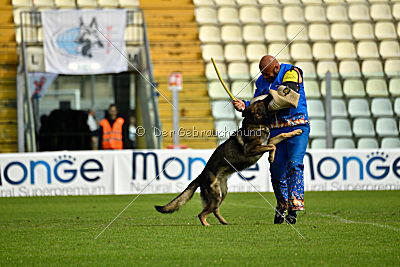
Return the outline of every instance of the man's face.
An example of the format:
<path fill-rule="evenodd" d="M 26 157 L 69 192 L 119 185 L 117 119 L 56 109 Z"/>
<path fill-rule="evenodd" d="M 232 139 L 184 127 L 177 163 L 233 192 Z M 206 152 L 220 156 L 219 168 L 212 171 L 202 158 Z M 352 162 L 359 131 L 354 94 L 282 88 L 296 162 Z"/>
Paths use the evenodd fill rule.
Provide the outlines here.
<path fill-rule="evenodd" d="M 275 79 L 276 78 L 278 73 L 277 73 L 275 69 L 277 68 L 270 68 L 266 67 L 268 68 L 263 69 L 265 70 L 259 69 L 262 70 L 261 73 L 266 80 L 270 83 L 272 83 Z"/>
<path fill-rule="evenodd" d="M 118 112 L 116 107 L 112 106 L 113 107 L 110 107 L 108 111 L 110 118 L 116 118 Z"/>

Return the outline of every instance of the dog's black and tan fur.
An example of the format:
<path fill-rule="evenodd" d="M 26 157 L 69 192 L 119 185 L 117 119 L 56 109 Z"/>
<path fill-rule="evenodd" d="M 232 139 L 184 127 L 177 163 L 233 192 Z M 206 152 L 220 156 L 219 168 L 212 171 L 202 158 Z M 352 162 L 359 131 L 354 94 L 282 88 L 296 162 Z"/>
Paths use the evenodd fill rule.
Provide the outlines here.
<path fill-rule="evenodd" d="M 226 220 L 221 216 L 219 208 L 227 193 L 227 177 L 235 172 L 243 170 L 255 164 L 262 156 L 265 152 L 270 151 L 269 161 L 273 162 L 275 154 L 275 145 L 288 138 L 301 134 L 302 130 L 296 130 L 289 133 L 283 133 L 273 138 L 269 139 L 270 134 L 269 129 L 265 124 L 268 111 L 268 104 L 271 99 L 267 97 L 263 100 L 254 102 L 247 108 L 243 112 L 244 119 L 242 123 L 242 127 L 237 131 L 226 141 L 217 148 L 210 158 L 201 174 L 189 184 L 187 188 L 178 196 L 165 206 L 155 206 L 156 210 L 162 213 L 171 213 L 177 210 L 190 200 L 198 187 L 201 189 L 201 196 L 203 203 L 203 210 L 198 216 L 202 224 L 208 227 L 209 223 L 206 220 L 207 216 L 212 212 L 222 224 L 227 224 Z"/>

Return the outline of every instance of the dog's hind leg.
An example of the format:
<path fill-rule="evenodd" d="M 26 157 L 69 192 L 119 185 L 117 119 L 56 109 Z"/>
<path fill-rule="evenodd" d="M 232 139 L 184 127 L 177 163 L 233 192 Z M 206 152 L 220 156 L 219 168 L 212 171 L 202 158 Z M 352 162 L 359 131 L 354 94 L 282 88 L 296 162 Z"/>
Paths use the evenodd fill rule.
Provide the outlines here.
<path fill-rule="evenodd" d="M 207 221 L 207 218 L 208 216 L 212 211 L 213 210 L 210 204 L 208 204 L 198 216 L 198 219 L 199 217 L 201 223 L 205 226 L 209 226 L 210 225 Z"/>
<path fill-rule="evenodd" d="M 213 213 L 217 219 L 218 219 L 220 223 L 224 225 L 228 224 L 226 220 L 224 219 L 220 213 L 220 211 L 219 207 L 217 208 L 213 211 Z"/>

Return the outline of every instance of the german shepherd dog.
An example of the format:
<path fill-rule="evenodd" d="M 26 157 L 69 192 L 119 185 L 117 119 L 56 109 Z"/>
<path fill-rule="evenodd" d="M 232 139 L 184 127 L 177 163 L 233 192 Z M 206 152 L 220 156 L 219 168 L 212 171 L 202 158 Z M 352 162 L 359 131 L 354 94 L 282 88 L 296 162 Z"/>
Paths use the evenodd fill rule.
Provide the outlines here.
<path fill-rule="evenodd" d="M 283 133 L 273 138 L 269 139 L 270 133 L 267 123 L 268 107 L 269 102 L 272 98 L 264 95 L 253 99 L 250 105 L 242 113 L 244 118 L 241 128 L 232 134 L 229 139 L 220 145 L 214 152 L 208 161 L 202 172 L 196 179 L 192 181 L 184 191 L 169 203 L 164 206 L 155 206 L 156 210 L 161 213 L 171 213 L 176 211 L 192 198 L 197 188 L 200 187 L 203 206 L 203 210 L 198 216 L 202 225 L 208 226 L 207 217 L 210 213 L 214 214 L 221 224 L 227 224 L 227 221 L 221 216 L 219 207 L 227 194 L 227 182 L 228 176 L 238 171 L 244 170 L 253 165 L 260 159 L 265 152 L 270 151 L 269 161 L 273 163 L 276 149 L 275 145 L 282 141 L 302 133 L 300 129 L 287 133 Z"/>

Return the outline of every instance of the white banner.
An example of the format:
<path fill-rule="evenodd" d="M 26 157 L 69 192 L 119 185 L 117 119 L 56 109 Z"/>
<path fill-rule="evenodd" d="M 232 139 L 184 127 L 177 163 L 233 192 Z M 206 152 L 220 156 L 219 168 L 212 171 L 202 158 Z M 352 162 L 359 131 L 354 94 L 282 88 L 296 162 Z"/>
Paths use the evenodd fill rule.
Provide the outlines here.
<path fill-rule="evenodd" d="M 94 152 L 75 152 L 62 151 L 58 152 L 33 153 L 19 154 L 0 154 L 0 196 L 4 197 L 19 196 L 44 196 L 67 195 L 101 195 L 114 193 L 113 160 L 114 156 L 113 153 L 104 153 L 104 151 Z"/>
<path fill-rule="evenodd" d="M 0 154 L 0 197 L 21 196 L 76 195 L 130 194 L 136 194 L 145 189 L 144 193 L 175 193 L 180 192 L 201 173 L 213 150 L 189 150 L 145 150 L 58 152 L 14 154 Z M 335 191 L 358 190 L 400 190 L 400 149 L 386 149 L 384 150 L 309 150 L 304 158 L 305 168 L 305 191 Z M 243 178 L 236 174 L 232 175 L 228 181 L 228 192 L 250 192 L 255 191 L 254 187 L 263 192 L 272 192 L 267 155 L 264 155 L 256 164 L 246 171 L 242 171 Z"/>
<path fill-rule="evenodd" d="M 123 53 L 125 53 L 125 40 L 126 10 L 50 10 L 42 11 L 41 15 L 42 19 L 44 38 L 45 70 L 47 72 L 63 74 L 85 74 L 118 73 L 127 70 L 127 63 L 125 59 L 107 40 L 108 39 Z"/>

